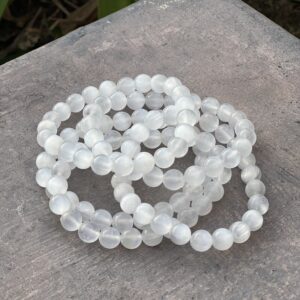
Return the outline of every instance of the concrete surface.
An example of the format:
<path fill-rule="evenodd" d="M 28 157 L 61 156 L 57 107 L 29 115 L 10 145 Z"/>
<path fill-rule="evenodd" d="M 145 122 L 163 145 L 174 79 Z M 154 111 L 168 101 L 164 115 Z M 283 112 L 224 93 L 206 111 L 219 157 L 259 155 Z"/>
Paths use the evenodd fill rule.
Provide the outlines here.
<path fill-rule="evenodd" d="M 299 107 L 300 85 L 300 44 L 297 39 L 240 1 L 234 0 L 150 0 L 140 2 L 102 20 L 74 32 L 50 44 L 0 67 L 0 138 L 1 142 L 0 211 L 0 299 L 13 299 L 300 299 L 299 275 L 300 257 L 299 159 L 300 119 Z M 166 241 L 154 249 L 143 246 L 134 252 L 120 247 L 113 251 L 103 250 L 98 244 L 86 245 L 75 234 L 64 232 L 57 218 L 49 212 L 44 191 L 35 184 L 35 157 L 41 150 L 36 142 L 36 127 L 43 114 L 57 102 L 63 100 L 72 92 L 79 92 L 87 85 L 98 85 L 100 81 L 107 79 L 115 80 L 125 75 L 133 76 L 142 72 L 151 74 L 160 73 L 178 76 L 189 87 L 203 97 L 210 94 L 246 112 L 257 128 L 258 140 L 254 150 L 266 184 L 271 206 L 262 230 L 254 234 L 246 244 L 234 246 L 230 251 L 222 253 L 213 250 L 204 254 L 196 253 L 188 246 L 180 247 Z M 246 198 L 238 174 L 226 187 L 226 196 L 214 206 L 212 213 L 200 221 L 198 228 L 214 229 L 218 226 L 228 226 L 246 210 Z M 92 201 L 96 206 L 118 211 L 112 196 L 108 178 L 95 177 L 90 171 L 77 172 L 71 178 L 71 187 L 83 199 Z M 168 193 L 162 188 L 151 191 L 138 183 L 137 190 L 145 200 L 153 203 L 166 198 Z M 191 156 L 177 163 L 182 167 L 192 160 Z"/>

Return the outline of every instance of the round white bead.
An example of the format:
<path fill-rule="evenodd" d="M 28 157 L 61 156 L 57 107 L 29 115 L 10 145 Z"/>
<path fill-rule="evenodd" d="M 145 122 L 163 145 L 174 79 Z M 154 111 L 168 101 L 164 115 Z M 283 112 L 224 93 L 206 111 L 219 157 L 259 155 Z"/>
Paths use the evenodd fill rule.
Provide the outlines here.
<path fill-rule="evenodd" d="M 129 95 L 134 92 L 135 88 L 135 82 L 132 78 L 126 77 L 122 78 L 117 82 L 117 89 L 122 92 L 126 95 Z"/>
<path fill-rule="evenodd" d="M 120 201 L 120 206 L 122 210 L 126 213 L 131 214 L 136 210 L 137 206 L 141 204 L 141 200 L 139 196 L 134 193 L 130 193 L 123 196 Z"/>
<path fill-rule="evenodd" d="M 264 195 L 266 190 L 265 186 L 262 181 L 261 181 L 257 179 L 252 179 L 254 180 L 250 180 L 246 185 L 245 190 L 247 196 L 250 197 L 254 195 L 259 194 Z"/>
<path fill-rule="evenodd" d="M 138 248 L 141 244 L 142 242 L 142 238 L 141 234 L 136 228 L 132 228 L 132 229 L 125 231 L 121 234 L 121 243 L 125 248 L 130 249 L 134 249 Z"/>
<path fill-rule="evenodd" d="M 60 136 L 54 135 L 50 135 L 46 140 L 44 146 L 46 152 L 51 155 L 56 156 L 58 155 L 59 150 L 60 146 L 64 143 L 64 141 Z"/>
<path fill-rule="evenodd" d="M 119 212 L 113 216 L 113 221 L 112 226 L 122 233 L 123 232 L 132 229 L 133 225 L 133 218 L 128 214 L 123 212 Z"/>
<path fill-rule="evenodd" d="M 190 241 L 191 247 L 195 250 L 199 252 L 204 252 L 210 249 L 213 243 L 213 240 L 211 235 L 208 231 L 204 230 L 196 230 L 192 235 Z"/>
<path fill-rule="evenodd" d="M 242 221 L 248 225 L 251 231 L 256 231 L 260 229 L 262 227 L 263 223 L 263 218 L 261 214 L 258 211 L 254 210 L 248 210 L 247 213 L 246 211 L 242 217 Z"/>
<path fill-rule="evenodd" d="M 65 178 L 61 176 L 57 175 L 49 179 L 46 186 L 47 190 L 51 195 L 64 194 L 66 193 L 68 188 L 68 184 Z"/>
<path fill-rule="evenodd" d="M 96 241 L 99 237 L 100 233 L 97 229 L 95 225 L 92 223 L 84 223 L 79 227 L 78 232 L 79 237 L 83 242 L 88 243 L 92 243 Z"/>
<path fill-rule="evenodd" d="M 119 231 L 115 228 L 108 227 L 110 228 L 106 228 L 100 232 L 99 241 L 101 245 L 102 246 L 107 249 L 112 249 L 117 247 L 120 243 L 121 239 Z"/>
<path fill-rule="evenodd" d="M 170 169 L 172 170 L 169 170 L 164 174 L 163 181 L 164 186 L 168 189 L 174 191 L 179 189 L 183 187 L 184 183 L 184 179 L 183 175 L 181 171 L 174 169 Z"/>
<path fill-rule="evenodd" d="M 142 235 L 142 239 L 144 243 L 148 246 L 152 247 L 156 246 L 160 244 L 163 238 L 163 236 L 155 233 L 149 228 L 147 228 L 143 230 Z"/>
<path fill-rule="evenodd" d="M 93 86 L 87 86 L 82 92 L 82 96 L 87 104 L 93 103 L 98 96 L 100 96 L 99 90 L 95 87 Z"/>
<path fill-rule="evenodd" d="M 96 226 L 98 230 L 102 230 L 111 226 L 112 222 L 112 217 L 110 213 L 106 210 L 102 209 L 99 209 L 95 211 L 91 218 L 91 223 L 92 223 Z"/>
<path fill-rule="evenodd" d="M 54 111 L 55 111 L 59 114 L 60 118 L 61 121 L 65 121 L 69 118 L 71 114 L 71 110 L 69 105 L 66 103 L 62 102 L 58 102 L 58 103 L 54 105 L 53 110 Z"/>
<path fill-rule="evenodd" d="M 156 233 L 156 234 L 163 235 L 167 234 L 172 228 L 173 224 L 172 219 L 169 215 L 163 213 L 156 216 L 155 216 L 150 225 L 152 230 Z"/>
<path fill-rule="evenodd" d="M 179 223 L 172 228 L 170 234 L 172 242 L 177 245 L 182 245 L 186 244 L 190 241 L 191 235 L 191 231 L 189 227 L 185 224 Z"/>
<path fill-rule="evenodd" d="M 129 136 L 134 140 L 138 142 L 144 142 L 148 139 L 150 134 L 149 130 L 144 124 L 140 123 L 135 123 L 130 129 L 130 131 Z"/>
<path fill-rule="evenodd" d="M 232 246 L 233 242 L 233 235 L 231 231 L 227 229 L 223 228 L 218 228 L 220 229 L 215 230 L 213 234 L 212 235 L 213 241 L 213 245 L 215 249 L 223 251 L 227 250 Z"/>
<path fill-rule="evenodd" d="M 119 111 L 125 108 L 127 104 L 127 100 L 126 95 L 119 91 L 114 93 L 110 96 L 111 104 L 111 108 L 116 111 Z"/>
<path fill-rule="evenodd" d="M 49 180 L 52 178 L 53 174 L 51 169 L 49 168 L 42 168 L 38 170 L 36 174 L 36 181 L 38 185 L 42 187 L 46 187 Z"/>
<path fill-rule="evenodd" d="M 155 161 L 153 155 L 147 152 L 141 152 L 137 154 L 134 159 L 134 170 L 139 173 L 146 174 L 153 170 L 155 163 Z"/>
<path fill-rule="evenodd" d="M 87 149 L 80 149 L 74 153 L 73 161 L 76 167 L 80 169 L 87 169 L 90 167 L 93 160 L 93 155 L 91 151 Z"/>
<path fill-rule="evenodd" d="M 248 201 L 248 209 L 250 210 L 254 210 L 258 211 L 261 215 L 263 215 L 268 211 L 269 207 L 269 202 L 267 198 L 263 195 L 256 194 L 256 195 L 251 196 L 249 200 Z"/>
<path fill-rule="evenodd" d="M 139 74 L 135 79 L 135 83 L 137 91 L 141 92 L 142 93 L 146 93 L 150 91 L 151 89 L 151 77 L 149 75 L 143 74 Z"/>
<path fill-rule="evenodd" d="M 163 174 L 162 170 L 156 167 L 154 167 L 150 172 L 143 175 L 143 180 L 145 183 L 147 185 L 151 187 L 157 187 L 162 184 L 163 178 Z"/>
<path fill-rule="evenodd" d="M 77 231 L 81 225 L 82 223 L 82 218 L 81 213 L 75 210 L 70 210 L 72 211 L 68 211 L 61 216 L 60 219 L 61 224 L 64 229 L 68 231 Z"/>
<path fill-rule="evenodd" d="M 175 158 L 173 154 L 168 148 L 163 147 L 155 151 L 154 156 L 155 162 L 158 167 L 163 168 L 167 168 L 171 166 L 174 162 Z"/>
<path fill-rule="evenodd" d="M 78 94 L 72 94 L 67 98 L 66 103 L 70 106 L 71 112 L 72 112 L 76 113 L 81 111 L 83 109 L 85 102 L 85 101 L 82 95 Z"/>
<path fill-rule="evenodd" d="M 117 90 L 117 88 L 116 84 L 112 81 L 106 80 L 101 83 L 99 87 L 99 92 L 101 96 L 109 97 L 113 95 Z"/>
<path fill-rule="evenodd" d="M 238 221 L 236 222 L 234 222 L 230 227 L 230 231 L 232 232 L 234 241 L 236 243 L 243 243 L 247 241 L 249 239 L 250 235 L 250 230 L 249 226 L 246 223 Z"/>
<path fill-rule="evenodd" d="M 147 203 L 143 203 L 139 205 L 138 206 L 133 215 L 134 220 L 138 223 L 142 225 L 145 225 L 150 224 L 155 215 L 155 211 L 153 207 L 149 204 Z"/>
<path fill-rule="evenodd" d="M 57 215 L 62 215 L 67 212 L 71 209 L 71 203 L 69 199 L 66 195 L 58 194 L 57 194 L 50 199 L 49 203 L 49 207 L 52 212 Z"/>
<path fill-rule="evenodd" d="M 123 131 L 127 130 L 130 127 L 131 123 L 131 117 L 128 113 L 124 112 L 117 112 L 113 117 L 114 126 L 116 130 Z"/>

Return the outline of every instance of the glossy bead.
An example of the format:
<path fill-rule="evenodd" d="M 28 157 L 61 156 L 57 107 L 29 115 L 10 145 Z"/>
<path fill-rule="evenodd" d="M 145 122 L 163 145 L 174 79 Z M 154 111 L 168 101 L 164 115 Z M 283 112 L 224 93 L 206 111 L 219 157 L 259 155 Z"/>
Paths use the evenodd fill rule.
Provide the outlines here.
<path fill-rule="evenodd" d="M 185 224 L 179 223 L 172 228 L 170 234 L 172 242 L 177 245 L 182 245 L 186 244 L 190 241 L 191 235 L 191 231 L 189 227 Z"/>
<path fill-rule="evenodd" d="M 174 169 L 170 169 L 172 170 L 169 170 L 164 174 L 163 181 L 164 186 L 168 189 L 174 191 L 179 189 L 183 187 L 184 183 L 184 179 L 183 175 L 181 171 Z"/>
<path fill-rule="evenodd" d="M 122 92 L 126 95 L 129 95 L 134 92 L 135 88 L 135 82 L 132 78 L 126 77 L 122 77 L 117 83 L 117 89 Z"/>
<path fill-rule="evenodd" d="M 95 212 L 95 208 L 94 207 L 90 202 L 86 201 L 80 201 L 76 207 L 76 210 L 82 215 L 83 221 L 85 221 L 90 220 L 93 216 Z"/>
<path fill-rule="evenodd" d="M 142 239 L 144 243 L 148 246 L 152 247 L 156 246 L 160 244 L 163 238 L 163 236 L 155 233 L 149 228 L 147 228 L 143 230 L 142 235 Z"/>
<path fill-rule="evenodd" d="M 254 210 L 258 211 L 261 215 L 263 215 L 268 211 L 269 207 L 269 202 L 267 198 L 263 195 L 257 194 L 252 196 L 251 196 L 249 200 L 248 201 L 248 209 L 250 210 Z"/>
<path fill-rule="evenodd" d="M 143 180 L 145 183 L 147 185 L 151 187 L 157 187 L 162 184 L 163 178 L 163 173 L 161 169 L 156 167 L 154 167 L 150 172 L 143 175 Z"/>
<path fill-rule="evenodd" d="M 203 152 L 207 152 L 211 151 L 214 147 L 216 143 L 216 141 L 214 137 L 211 133 L 201 132 L 201 133 L 197 135 L 196 143 L 196 147 L 201 151 Z"/>
<path fill-rule="evenodd" d="M 208 196 L 211 200 L 211 201 L 215 202 L 221 200 L 224 195 L 224 188 L 222 184 L 220 182 L 216 181 L 211 181 L 204 184 L 204 194 Z"/>
<path fill-rule="evenodd" d="M 114 130 L 110 130 L 105 134 L 104 139 L 105 141 L 111 144 L 113 150 L 115 150 L 117 149 L 121 146 L 122 142 L 123 141 L 122 136 L 119 132 Z"/>
<path fill-rule="evenodd" d="M 219 124 L 219 120 L 215 115 L 208 113 L 204 113 L 200 118 L 199 122 L 200 126 L 201 129 L 207 132 L 212 132 L 216 130 L 218 128 Z"/>
<path fill-rule="evenodd" d="M 181 124 L 175 127 L 174 136 L 178 138 L 180 138 L 186 141 L 188 145 L 189 146 L 190 146 L 194 145 L 196 136 L 196 133 L 194 129 L 195 128 L 190 125 L 186 124 Z"/>
<path fill-rule="evenodd" d="M 167 202 L 159 202 L 154 205 L 155 212 L 156 210 L 156 215 L 163 214 L 165 214 L 171 217 L 173 216 L 173 209 L 171 205 Z"/>
<path fill-rule="evenodd" d="M 177 115 L 177 120 L 178 124 L 188 124 L 192 126 L 193 126 L 197 123 L 198 119 L 198 118 L 197 114 L 193 111 L 188 109 L 186 109 L 179 111 L 179 113 Z"/>
<path fill-rule="evenodd" d="M 247 196 L 250 197 L 254 195 L 259 194 L 264 195 L 266 190 L 265 186 L 263 182 L 257 179 L 252 179 L 254 180 L 250 180 L 246 185 L 245 190 Z"/>
<path fill-rule="evenodd" d="M 146 115 L 147 115 L 147 110 L 140 108 L 142 109 L 138 109 L 133 112 L 131 116 L 132 120 L 132 122 L 133 124 L 138 123 L 143 123 L 144 120 Z"/>
<path fill-rule="evenodd" d="M 115 92 L 110 96 L 111 104 L 111 108 L 116 111 L 119 111 L 125 108 L 127 104 L 127 99 L 125 95 L 121 92 Z"/>
<path fill-rule="evenodd" d="M 188 150 L 188 145 L 186 141 L 184 139 L 175 137 L 170 139 L 167 145 L 169 150 L 170 151 L 171 151 L 176 158 L 180 158 L 183 157 L 187 154 Z"/>
<path fill-rule="evenodd" d="M 130 249 L 135 249 L 139 247 L 141 245 L 142 241 L 142 236 L 140 232 L 135 228 L 132 228 L 132 229 L 122 232 L 121 237 L 121 243 L 125 248 Z"/>
<path fill-rule="evenodd" d="M 178 109 L 173 105 L 169 105 L 163 109 L 163 115 L 164 121 L 167 125 L 171 125 L 173 126 L 177 124 Z"/>
<path fill-rule="evenodd" d="M 113 221 L 112 226 L 122 233 L 123 232 L 129 230 L 133 227 L 133 218 L 128 214 L 123 212 L 119 212 L 113 216 Z"/>
<path fill-rule="evenodd" d="M 114 188 L 114 197 L 119 203 L 123 196 L 130 193 L 134 193 L 134 189 L 129 183 L 121 182 L 122 183 L 118 183 Z"/>
<path fill-rule="evenodd" d="M 130 174 L 133 170 L 134 166 L 132 159 L 126 155 L 123 155 L 123 154 L 114 160 L 113 167 L 113 169 L 116 174 L 120 176 L 126 176 Z"/>
<path fill-rule="evenodd" d="M 50 111 L 46 113 L 45 113 L 43 117 L 43 121 L 46 120 L 51 121 L 55 123 L 57 129 L 61 124 L 60 114 L 55 111 Z M 55 132 L 56 134 L 56 131 Z"/>
<path fill-rule="evenodd" d="M 71 174 L 71 170 L 70 165 L 66 162 L 61 161 L 57 161 L 52 167 L 53 175 L 60 175 L 67 179 L 69 178 Z"/>
<path fill-rule="evenodd" d="M 47 129 L 43 129 L 45 130 L 40 131 L 37 136 L 37 141 L 40 146 L 45 148 L 45 143 L 48 138 L 53 135 L 56 135 L 53 132 Z"/>
<path fill-rule="evenodd" d="M 261 174 L 261 173 L 260 169 L 256 166 L 252 165 L 249 165 L 242 170 L 241 174 L 241 178 L 244 183 L 248 183 L 250 181 L 254 179 L 259 179 Z"/>
<path fill-rule="evenodd" d="M 157 234 L 162 235 L 169 233 L 173 226 L 172 218 L 168 215 L 163 213 L 156 216 L 155 216 L 150 225 L 152 230 Z"/>
<path fill-rule="evenodd" d="M 67 212 L 71 209 L 71 203 L 69 199 L 66 195 L 61 194 L 57 194 L 50 199 L 49 203 L 49 207 L 52 212 L 57 215 L 62 215 Z"/>
<path fill-rule="evenodd" d="M 70 106 L 71 112 L 72 112 L 76 113 L 81 111 L 83 109 L 85 102 L 85 101 L 82 95 L 78 94 L 72 94 L 66 99 L 66 103 Z"/>
<path fill-rule="evenodd" d="M 218 126 L 215 131 L 215 137 L 217 141 L 223 144 L 226 144 L 230 142 L 234 137 L 234 130 L 229 125 L 225 124 L 222 124 Z"/>
<path fill-rule="evenodd" d="M 38 124 L 37 131 L 38 133 L 42 131 L 47 129 L 48 130 L 52 133 L 55 134 L 57 133 L 57 127 L 54 121 L 50 120 L 43 120 Z"/>
<path fill-rule="evenodd" d="M 72 211 L 68 211 L 61 216 L 60 219 L 61 224 L 64 229 L 68 231 L 77 231 L 81 225 L 82 223 L 82 218 L 81 213 L 75 210 L 70 210 Z"/>
<path fill-rule="evenodd" d="M 163 75 L 159 74 L 155 75 L 151 78 L 151 89 L 155 92 L 159 93 L 163 93 L 164 89 L 164 84 L 167 79 L 167 77 Z"/>
<path fill-rule="evenodd" d="M 183 96 L 176 100 L 175 105 L 176 108 L 178 112 L 182 111 L 183 110 L 195 110 L 195 104 L 192 98 L 190 97 Z"/>
<path fill-rule="evenodd" d="M 190 186 L 193 187 L 201 186 L 205 179 L 205 172 L 203 168 L 198 166 L 190 166 L 185 170 L 184 175 L 185 182 Z"/>
<path fill-rule="evenodd" d="M 195 250 L 199 252 L 204 252 L 210 249 L 213 243 L 213 240 L 211 235 L 208 231 L 204 230 L 196 230 L 192 235 L 190 241 L 191 247 Z"/>
<path fill-rule="evenodd" d="M 150 130 L 150 133 L 148 139 L 143 143 L 147 148 L 152 149 L 156 149 L 161 143 L 162 142 L 161 135 L 160 131 L 156 130 Z"/>
<path fill-rule="evenodd" d="M 262 227 L 263 223 L 263 218 L 261 214 L 258 211 L 254 210 L 248 210 L 247 213 L 246 211 L 242 217 L 242 221 L 248 225 L 251 231 L 256 231 L 260 229 Z"/>
<path fill-rule="evenodd" d="M 246 119 L 247 118 L 246 114 L 240 111 L 237 111 L 233 112 L 229 118 L 228 123 L 229 121 L 229 125 L 233 128 L 234 128 L 237 122 L 242 119 Z"/>
<path fill-rule="evenodd" d="M 248 129 L 244 129 L 240 131 L 238 136 L 242 138 L 244 138 L 248 139 L 252 146 L 254 145 L 257 139 L 256 133 L 252 130 Z"/>
<path fill-rule="evenodd" d="M 52 169 L 48 168 L 42 168 L 38 170 L 36 174 L 36 181 L 38 185 L 42 187 L 46 187 L 48 182 L 52 177 L 53 176 L 52 171 Z"/>
<path fill-rule="evenodd" d="M 239 151 L 235 149 L 227 148 L 223 150 L 221 154 L 221 158 L 223 159 L 225 169 L 226 168 L 230 168 L 230 169 L 234 168 L 238 166 L 241 160 L 241 155 Z"/>
<path fill-rule="evenodd" d="M 71 114 L 71 110 L 69 105 L 66 103 L 62 102 L 58 102 L 58 103 L 54 105 L 53 110 L 54 111 L 55 111 L 59 114 L 60 118 L 61 121 L 65 121 L 69 118 Z"/>
<path fill-rule="evenodd" d="M 205 113 L 217 114 L 218 108 L 219 110 L 220 105 L 219 101 L 216 99 L 211 97 L 207 97 L 202 101 L 201 108 L 202 112 Z"/>
<path fill-rule="evenodd" d="M 254 126 L 252 122 L 245 118 L 243 119 L 242 119 L 236 122 L 234 129 L 237 135 L 239 135 L 240 132 L 244 129 L 248 129 L 252 131 L 254 131 Z"/>
<path fill-rule="evenodd" d="M 158 167 L 163 168 L 167 168 L 171 166 L 174 162 L 175 158 L 173 154 L 168 148 L 163 147 L 155 151 L 154 156 L 155 162 Z"/>
<path fill-rule="evenodd" d="M 137 194 L 133 193 L 128 193 L 121 198 L 120 202 L 120 206 L 122 210 L 126 213 L 131 214 L 136 210 L 137 206 L 141 204 L 141 200 L 139 196 Z"/>
<path fill-rule="evenodd" d="M 134 220 L 138 223 L 142 225 L 145 225 L 150 224 L 155 215 L 155 211 L 153 207 L 149 204 L 147 203 L 143 203 L 139 205 L 138 206 L 133 215 Z"/>
<path fill-rule="evenodd" d="M 223 173 L 218 177 L 218 181 L 219 180 L 221 184 L 225 184 L 229 182 L 232 176 L 232 173 L 231 169 L 227 168 L 224 168 Z"/>
<path fill-rule="evenodd" d="M 212 235 L 213 241 L 213 245 L 215 249 L 223 251 L 227 250 L 232 246 L 233 242 L 233 235 L 231 231 L 227 229 L 223 228 L 218 228 L 220 229 L 215 230 Z"/>
<path fill-rule="evenodd" d="M 94 156 L 103 155 L 109 156 L 112 152 L 112 148 L 111 144 L 106 141 L 99 141 L 93 146 L 92 151 L 92 152 Z"/>
<path fill-rule="evenodd" d="M 95 104 L 98 104 L 99 105 L 101 109 L 104 114 L 108 113 L 111 109 L 112 108 L 112 104 L 110 98 L 108 97 L 100 96 L 95 99 Z"/>
<path fill-rule="evenodd" d="M 86 145 L 90 148 L 91 148 L 97 143 L 104 140 L 104 138 L 103 134 L 100 130 L 96 129 L 90 129 L 84 136 L 84 141 Z"/>
<path fill-rule="evenodd" d="M 74 153 L 73 161 L 76 167 L 80 169 L 87 169 L 90 167 L 93 160 L 93 155 L 91 151 L 87 149 L 80 149 Z"/>
<path fill-rule="evenodd" d="M 105 155 L 97 155 L 92 162 L 91 167 L 94 173 L 102 176 L 107 174 L 111 172 L 113 165 L 113 163 L 110 157 Z"/>
<path fill-rule="evenodd" d="M 131 158 L 135 157 L 140 151 L 141 149 L 141 147 L 139 143 L 133 140 L 126 140 L 122 143 L 121 148 L 121 152 Z"/>
<path fill-rule="evenodd" d="M 193 205 L 194 208 L 199 216 L 205 216 L 209 214 L 211 212 L 212 208 L 212 202 L 207 201 L 207 202 L 200 203 L 197 205 Z"/>
<path fill-rule="evenodd" d="M 185 193 L 181 192 L 176 192 L 178 193 L 175 193 L 170 197 L 169 202 L 171 205 L 175 213 L 176 211 L 177 213 L 183 210 L 184 209 L 189 207 L 189 203 L 187 200 L 187 196 Z"/>
<path fill-rule="evenodd" d="M 169 77 L 165 80 L 163 88 L 165 94 L 170 95 L 171 95 L 172 92 L 175 87 L 182 85 L 180 80 L 178 78 L 174 77 Z"/>
<path fill-rule="evenodd" d="M 60 134 L 60 137 L 62 137 L 65 143 L 66 142 L 77 143 L 79 139 L 79 135 L 77 131 L 75 129 L 71 128 L 66 128 L 62 130 Z"/>
<path fill-rule="evenodd" d="M 152 110 L 148 112 L 144 120 L 144 122 L 145 126 L 151 130 L 155 130 L 161 128 L 162 124 L 163 126 L 164 120 L 163 115 L 161 111 L 157 110 Z"/>
<path fill-rule="evenodd" d="M 233 140 L 232 141 L 232 148 L 238 150 L 241 156 L 242 157 L 246 157 L 250 155 L 252 150 L 252 145 L 249 140 L 244 138 L 239 138 L 239 137 Z"/>
<path fill-rule="evenodd" d="M 163 129 L 161 133 L 161 143 L 166 146 L 167 146 L 170 140 L 174 137 L 175 127 L 167 127 Z"/>
<path fill-rule="evenodd" d="M 225 103 L 221 105 L 220 106 L 217 113 L 219 119 L 223 122 L 228 122 L 232 114 L 235 110 L 233 106 L 227 103 Z"/>
<path fill-rule="evenodd" d="M 134 140 L 138 142 L 144 142 L 148 139 L 150 134 L 149 130 L 144 124 L 140 123 L 135 123 L 130 129 L 130 137 Z"/>
<path fill-rule="evenodd" d="M 114 126 L 116 130 L 120 131 L 124 131 L 128 129 L 130 127 L 131 123 L 131 117 L 128 113 L 124 112 L 117 112 L 113 117 Z"/>
<path fill-rule="evenodd" d="M 139 173 L 146 174 L 150 172 L 154 168 L 155 162 L 153 155 L 147 152 L 141 152 L 137 154 L 134 159 L 134 170 Z"/>
<path fill-rule="evenodd" d="M 149 92 L 151 93 L 148 93 L 145 99 L 145 103 L 148 108 L 152 110 L 156 110 L 160 109 L 163 105 L 164 99 L 162 95 L 162 94 L 157 93 L 153 92 Z"/>
<path fill-rule="evenodd" d="M 220 176 L 223 172 L 224 168 L 224 163 L 222 159 L 220 157 L 216 156 L 210 156 L 206 161 L 204 165 L 204 170 L 206 175 L 212 178 L 216 178 Z"/>
<path fill-rule="evenodd" d="M 106 210 L 102 209 L 97 209 L 91 217 L 91 223 L 93 223 L 96 227 L 98 230 L 102 230 L 106 228 L 111 226 L 112 222 L 112 217 L 110 213 Z"/>
<path fill-rule="evenodd" d="M 109 97 L 113 95 L 117 90 L 117 86 L 116 85 L 113 81 L 106 80 L 102 82 L 99 87 L 99 92 L 101 96 Z"/>
<path fill-rule="evenodd" d="M 255 157 L 252 152 L 250 155 L 246 157 L 242 157 L 240 162 L 238 166 L 240 169 L 244 169 L 247 166 L 251 165 L 255 165 L 256 161 Z"/>
<path fill-rule="evenodd" d="M 193 208 L 188 208 L 179 212 L 177 216 L 178 221 L 179 221 L 184 224 L 185 224 L 190 227 L 192 227 L 196 225 L 198 221 L 198 216 L 197 211 Z"/>
<path fill-rule="evenodd" d="M 76 208 L 79 203 L 79 199 L 77 195 L 73 192 L 71 191 L 67 191 L 66 195 L 70 201 L 71 205 L 71 209 L 73 210 L 76 209 Z"/>
<path fill-rule="evenodd" d="M 236 222 L 234 222 L 229 228 L 233 235 L 233 239 L 235 243 L 243 243 L 247 241 L 249 239 L 250 235 L 250 230 L 249 226 L 246 223 L 238 221 Z"/>
<path fill-rule="evenodd" d="M 51 167 L 55 164 L 55 160 L 54 157 L 45 152 L 42 152 L 37 156 L 36 161 L 36 165 L 38 169 L 47 168 L 53 168 Z"/>
<path fill-rule="evenodd" d="M 92 243 L 96 241 L 99 237 L 100 233 L 97 229 L 97 227 L 92 223 L 87 222 L 82 224 L 81 225 L 78 230 L 78 233 L 79 237 L 83 242 L 88 243 Z"/>
<path fill-rule="evenodd" d="M 135 84 L 137 91 L 141 92 L 142 93 L 146 93 L 150 91 L 151 89 L 151 77 L 149 75 L 143 74 L 139 74 L 141 75 L 136 76 L 135 80 Z"/>
<path fill-rule="evenodd" d="M 101 231 L 99 238 L 99 243 L 100 241 L 101 246 L 107 249 L 111 249 L 115 248 L 119 245 L 121 240 L 120 233 L 116 228 L 114 228 L 108 227 Z"/>
<path fill-rule="evenodd" d="M 87 104 L 93 103 L 98 96 L 100 96 L 99 90 L 96 87 L 92 86 L 87 86 L 82 92 L 82 94 L 81 94 Z"/>
<path fill-rule="evenodd" d="M 65 178 L 61 176 L 57 175 L 52 177 L 48 180 L 48 181 L 46 186 L 47 190 L 51 195 L 64 194 L 66 193 L 68 188 L 68 184 Z"/>
<path fill-rule="evenodd" d="M 54 135 L 50 135 L 46 140 L 44 146 L 46 152 L 51 155 L 56 156 L 58 155 L 59 150 L 60 146 L 64 143 L 64 141 L 60 136 Z"/>
<path fill-rule="evenodd" d="M 175 101 L 176 102 L 179 98 L 184 97 L 189 97 L 191 95 L 190 91 L 186 86 L 182 85 L 176 87 L 172 90 L 171 95 L 171 96 Z"/>

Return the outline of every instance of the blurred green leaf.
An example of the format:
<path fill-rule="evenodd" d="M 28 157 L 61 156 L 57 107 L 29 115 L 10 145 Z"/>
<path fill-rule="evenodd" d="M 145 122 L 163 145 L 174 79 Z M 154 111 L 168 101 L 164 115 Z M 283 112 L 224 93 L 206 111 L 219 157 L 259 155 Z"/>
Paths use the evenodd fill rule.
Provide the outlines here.
<path fill-rule="evenodd" d="M 4 13 L 6 8 L 8 5 L 9 0 L 1 0 L 0 3 L 0 19 L 1 19 Z"/>
<path fill-rule="evenodd" d="M 97 0 L 98 13 L 97 14 L 99 19 L 106 16 L 123 8 L 135 2 L 135 0 Z"/>

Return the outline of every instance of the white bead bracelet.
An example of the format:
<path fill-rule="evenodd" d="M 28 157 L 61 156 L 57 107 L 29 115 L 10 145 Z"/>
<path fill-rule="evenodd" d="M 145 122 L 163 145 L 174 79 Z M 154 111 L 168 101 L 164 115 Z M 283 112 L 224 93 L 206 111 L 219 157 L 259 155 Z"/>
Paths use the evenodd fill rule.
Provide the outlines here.
<path fill-rule="evenodd" d="M 194 94 L 176 78 L 162 75 L 149 76 L 144 73 L 133 79 L 126 77 L 119 80 L 117 84 L 111 81 L 103 81 L 98 88 L 91 86 L 84 89 L 81 94 L 73 94 L 64 102 L 57 103 L 50 112 L 46 113 L 38 126 L 37 142 L 45 149 L 36 159 L 37 170 L 36 181 L 40 186 L 46 188 L 50 209 L 54 214 L 59 215 L 62 226 L 68 231 L 78 231 L 80 239 L 87 243 L 98 241 L 105 248 L 112 249 L 120 244 L 129 249 L 135 249 L 143 242 L 149 246 L 157 246 L 165 236 L 179 246 L 189 242 L 194 250 L 201 252 L 206 251 L 212 246 L 219 250 L 228 250 L 234 243 L 244 243 L 250 236 L 250 232 L 260 229 L 263 223 L 263 216 L 268 210 L 269 204 L 265 195 L 265 186 L 261 180 L 261 172 L 252 153 L 252 147 L 257 140 L 253 125 L 242 112 L 235 110 L 232 105 L 226 103 L 221 105 L 217 99 L 209 97 L 202 101 L 198 95 Z M 206 215 L 211 211 L 213 202 L 220 200 L 224 194 L 223 185 L 231 180 L 231 168 L 240 167 L 242 180 L 246 185 L 245 191 L 249 199 L 247 212 L 242 216 L 242 220 L 232 224 L 229 229 L 221 228 L 214 231 L 212 235 L 207 230 L 197 230 L 192 234 L 190 228 L 196 225 L 199 217 Z M 111 183 L 114 189 L 114 197 L 120 204 L 122 211 L 112 216 L 107 210 L 101 209 L 96 210 L 89 201 L 80 201 L 75 193 L 68 190 L 67 180 L 75 167 L 82 169 L 91 168 L 95 174 L 103 176 L 113 172 Z M 148 203 L 143 203 L 132 186 L 132 181 L 141 180 L 149 187 L 157 187 L 162 184 L 168 189 L 175 192 L 167 202 L 159 202 L 153 206 Z M 169 169 L 177 158 L 184 157 L 188 152 L 190 147 L 195 155 L 195 164 L 187 168 L 183 173 L 176 169 Z M 77 113 L 83 110 L 83 117 L 74 128 L 66 128 L 57 134 L 60 123 L 70 118 L 72 112 Z M 141 149 L 141 145 L 149 149 L 154 149 L 154 155 Z M 131 115 L 123 110 L 127 107 L 133 111 Z M 112 117 L 108 115 L 112 110 L 117 112 Z"/>

